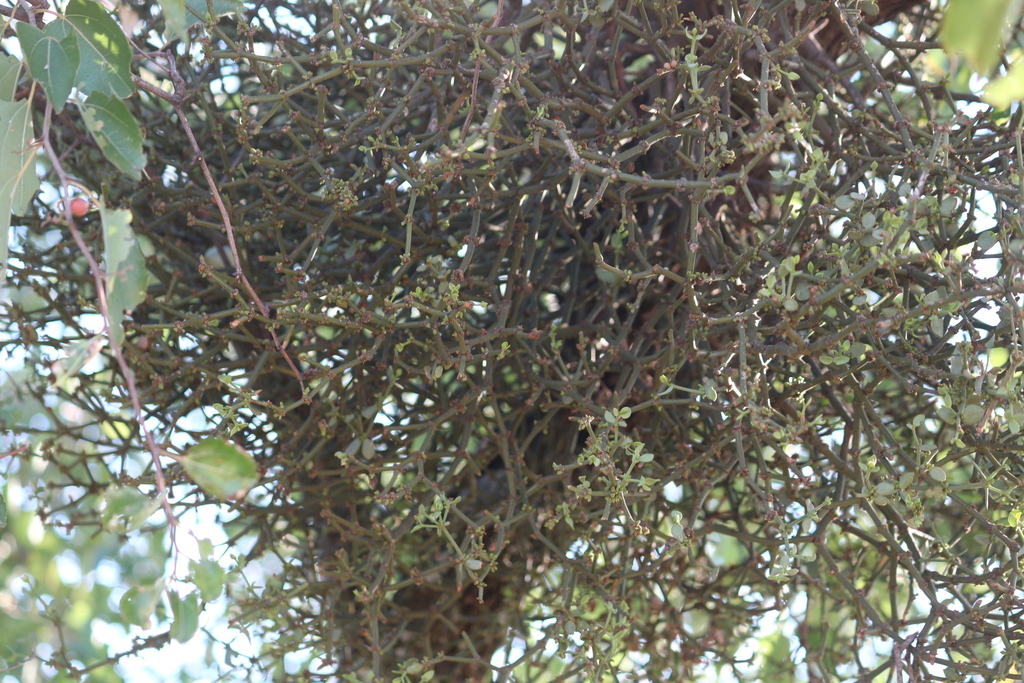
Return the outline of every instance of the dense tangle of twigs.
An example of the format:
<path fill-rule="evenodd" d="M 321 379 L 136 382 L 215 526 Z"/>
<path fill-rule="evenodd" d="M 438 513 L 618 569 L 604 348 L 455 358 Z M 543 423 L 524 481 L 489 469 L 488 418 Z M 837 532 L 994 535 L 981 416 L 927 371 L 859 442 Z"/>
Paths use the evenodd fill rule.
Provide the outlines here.
<path fill-rule="evenodd" d="M 874 680 L 890 668 L 895 680 L 994 680 L 1009 675 L 1020 654 L 1021 391 L 1021 115 L 962 112 L 972 94 L 934 73 L 936 20 L 926 3 L 898 3 L 909 12 L 884 25 L 838 2 L 360 1 L 271 1 L 201 30 L 177 67 L 192 89 L 185 110 L 232 215 L 246 276 L 270 315 L 232 277 L 221 223 L 202 174 L 168 103 L 143 93 L 136 109 L 147 125 L 148 180 L 138 187 L 96 169 L 98 153 L 68 133 L 60 140 L 68 168 L 135 212 L 135 228 L 153 244 L 149 298 L 131 317 L 128 351 L 156 431 L 171 450 L 211 432 L 228 434 L 258 459 L 266 478 L 231 514 L 250 561 L 277 554 L 281 570 L 263 587 L 233 589 L 240 619 L 269 641 L 262 667 L 289 651 L 313 648 L 312 679 L 435 670 L 435 680 L 565 680 L 601 680 L 632 669 L 640 680 L 685 680 L 715 665 L 786 681 L 796 666 L 805 680 Z M 61 425 L 47 452 L 62 474 L 52 500 L 74 526 L 90 523 L 86 500 L 104 487 L 140 445 L 88 427 L 118 421 L 119 378 L 108 370 L 84 377 L 76 394 L 61 396 L 96 421 Z M 91 283 L 72 244 L 27 241 L 11 279 L 45 303 L 11 319 L 41 331 L 36 344 L 55 345 L 82 334 Z M 214 504 L 172 469 L 175 510 Z M 268 334 L 272 328 L 302 372 L 307 394 Z M 754 657 L 760 639 L 793 656 Z"/>

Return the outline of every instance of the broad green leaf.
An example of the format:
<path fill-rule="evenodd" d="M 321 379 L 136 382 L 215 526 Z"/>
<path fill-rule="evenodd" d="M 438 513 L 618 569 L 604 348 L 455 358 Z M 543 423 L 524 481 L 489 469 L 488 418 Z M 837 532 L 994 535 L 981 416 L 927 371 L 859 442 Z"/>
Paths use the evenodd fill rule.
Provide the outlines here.
<path fill-rule="evenodd" d="M 192 581 L 199 591 L 204 601 L 209 602 L 217 599 L 223 591 L 225 574 L 224 569 L 216 562 L 210 559 L 204 559 L 199 562 L 191 562 Z"/>
<path fill-rule="evenodd" d="M 6 502 L 2 493 L 0 493 L 0 529 L 5 528 L 7 524 L 7 515 L 8 511 Z"/>
<path fill-rule="evenodd" d="M 120 613 L 124 623 L 147 627 L 163 590 L 163 581 L 159 581 L 155 584 L 150 586 L 134 586 L 128 589 L 119 601 Z"/>
<path fill-rule="evenodd" d="M 159 0 L 159 2 L 165 22 L 167 38 L 184 38 L 186 29 L 186 9 L 185 0 Z"/>
<path fill-rule="evenodd" d="M 62 41 L 63 34 L 62 23 L 54 22 L 47 26 L 56 35 L 49 35 L 44 31 L 24 22 L 18 22 L 17 27 L 17 34 L 31 74 L 43 87 L 56 112 L 61 112 L 73 88 L 79 58 L 76 41 Z"/>
<path fill-rule="evenodd" d="M 107 306 L 110 317 L 109 324 L 111 344 L 118 345 L 123 341 L 124 333 L 122 325 L 125 311 L 131 311 L 137 305 L 145 300 L 148 277 L 143 256 L 130 225 L 131 211 L 122 209 L 114 210 L 101 206 L 100 210 L 104 239 L 104 266 L 107 279 Z"/>
<path fill-rule="evenodd" d="M 258 480 L 257 466 L 252 457 L 238 446 L 218 438 L 209 438 L 192 447 L 180 461 L 186 472 L 205 492 L 223 500 L 242 498 Z"/>
<path fill-rule="evenodd" d="M 82 106 L 82 113 L 88 129 L 100 147 L 105 157 L 124 173 L 137 180 L 146 163 L 141 132 L 137 123 L 124 102 L 105 93 L 93 92 Z"/>
<path fill-rule="evenodd" d="M 21 69 L 21 60 L 9 55 L 0 55 L 0 100 L 13 102 Z"/>
<path fill-rule="evenodd" d="M 28 99 L 18 102 L 0 101 L 0 284 L 6 276 L 6 266 L 8 251 L 8 236 L 12 214 L 24 214 L 40 183 L 35 171 L 35 158 L 36 148 L 31 146 L 34 136 Z"/>
<path fill-rule="evenodd" d="M 20 215 L 26 213 L 35 194 L 39 187 L 39 180 L 35 172 L 35 147 L 28 147 L 35 139 L 31 118 L 29 101 L 25 100 L 17 103 L 0 102 L 0 182 L 6 198 L 8 185 L 10 185 L 11 209 L 13 213 Z"/>
<path fill-rule="evenodd" d="M 198 618 L 201 611 L 196 594 L 192 593 L 182 598 L 175 592 L 171 591 L 168 595 L 173 615 L 173 620 L 170 630 L 171 637 L 178 642 L 186 642 L 195 634 L 198 628 Z"/>
<path fill-rule="evenodd" d="M 68 345 L 64 348 L 65 357 L 57 361 L 51 366 L 52 374 L 50 382 L 54 386 L 60 387 L 69 378 L 76 376 L 84 366 L 96 357 L 106 342 L 105 335 L 97 335 L 89 339 L 85 339 Z"/>
<path fill-rule="evenodd" d="M 134 90 L 130 69 L 131 61 L 131 50 L 127 39 L 121 29 L 111 16 L 97 3 L 89 0 L 69 0 L 64 16 L 74 29 L 80 55 L 80 63 L 77 75 L 76 85 L 86 95 L 96 92 L 103 92 L 121 98 L 129 96 Z"/>
<path fill-rule="evenodd" d="M 186 22 L 189 27 L 207 19 L 210 15 L 209 8 L 212 3 L 213 12 L 213 17 L 216 18 L 227 14 L 240 12 L 243 8 L 243 3 L 239 0 L 212 0 L 211 4 L 206 0 L 186 0 Z"/>
<path fill-rule="evenodd" d="M 62 16 L 58 16 L 49 23 L 44 26 L 42 30 L 45 35 L 63 42 L 67 45 L 73 45 L 77 55 L 77 48 L 76 31 L 74 25 Z"/>
<path fill-rule="evenodd" d="M 1003 49 L 1003 39 L 1009 18 L 1008 14 L 1012 0 L 949 0 L 943 19 L 939 35 L 940 40 L 945 50 L 963 54 L 974 69 L 983 75 L 988 75 L 997 63 Z"/>
<path fill-rule="evenodd" d="M 1024 99 L 1024 59 L 1018 59 L 1013 64 L 1006 75 L 993 80 L 989 83 L 984 92 L 983 99 L 990 104 L 998 109 L 1006 109 L 1014 102 Z"/>

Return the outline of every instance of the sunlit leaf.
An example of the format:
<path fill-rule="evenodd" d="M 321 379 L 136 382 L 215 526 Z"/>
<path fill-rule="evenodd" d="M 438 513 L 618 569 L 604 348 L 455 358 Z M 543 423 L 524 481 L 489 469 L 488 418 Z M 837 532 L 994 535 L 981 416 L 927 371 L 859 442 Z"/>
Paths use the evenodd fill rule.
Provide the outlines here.
<path fill-rule="evenodd" d="M 786 681 L 793 680 L 793 672 L 794 666 L 789 639 L 781 629 L 777 629 L 759 639 L 760 646 L 761 664 L 758 680 L 769 681 Z"/>
<path fill-rule="evenodd" d="M 69 0 L 64 16 L 76 32 L 80 61 L 76 82 L 77 87 L 87 95 L 97 92 L 106 93 L 121 98 L 129 96 L 134 90 L 131 74 L 131 48 L 124 33 L 115 21 L 98 3 L 87 0 Z"/>
<path fill-rule="evenodd" d="M 121 100 L 104 93 L 96 92 L 91 95 L 82 107 L 83 117 L 90 132 L 105 156 L 121 171 L 133 178 L 138 179 L 146 163 L 141 132 L 137 123 L 125 104 Z"/>
<path fill-rule="evenodd" d="M 104 266 L 107 277 L 107 301 L 111 340 L 113 344 L 120 345 L 123 340 L 124 332 L 122 325 L 125 311 L 130 311 L 145 299 L 145 291 L 147 280 L 144 258 L 130 226 L 131 212 L 123 209 L 111 210 L 101 205 L 100 211 L 104 237 Z"/>
<path fill-rule="evenodd" d="M 181 598 L 175 591 L 169 591 L 169 601 L 172 609 L 173 619 L 170 630 L 171 638 L 178 642 L 185 642 L 192 638 L 198 629 L 198 618 L 201 610 L 195 592 Z"/>
<path fill-rule="evenodd" d="M 120 613 L 124 623 L 147 627 L 158 603 L 164 586 L 163 581 L 159 581 L 152 585 L 146 586 L 133 586 L 126 591 L 119 601 Z"/>
<path fill-rule="evenodd" d="M 35 147 L 30 147 L 34 135 L 30 112 L 30 101 L 25 100 L 17 102 L 0 102 L 0 283 L 5 278 L 8 249 L 8 237 L 12 213 L 20 215 L 26 212 L 30 201 L 39 187 L 39 180 L 35 171 Z"/>
<path fill-rule="evenodd" d="M 252 457 L 238 446 L 218 438 L 209 438 L 190 448 L 181 463 L 187 473 L 204 491 L 223 500 L 242 498 L 258 480 L 257 466 Z"/>
<path fill-rule="evenodd" d="M 159 0 L 160 5 L 165 23 L 166 31 L 167 38 L 184 38 L 186 29 L 186 4 L 185 0 Z M 196 22 L 193 17 L 188 17 Z"/>
<path fill-rule="evenodd" d="M 1006 75 L 991 81 L 986 88 L 983 97 L 985 101 L 998 109 L 1006 109 L 1014 102 L 1024 99 L 1024 59 L 1018 59 L 1013 64 Z"/>
<path fill-rule="evenodd" d="M 939 36 L 941 42 L 947 51 L 963 54 L 975 70 L 984 75 L 988 74 L 997 63 L 1003 49 L 1003 37 L 1008 21 L 1008 14 L 1011 4 L 1010 0 L 949 0 L 944 14 Z"/>
<path fill-rule="evenodd" d="M 7 505 L 6 501 L 2 493 L 0 493 L 0 528 L 5 528 L 7 524 L 7 518 L 8 514 Z"/>
<path fill-rule="evenodd" d="M 223 591 L 225 574 L 224 569 L 216 562 L 210 559 L 204 559 L 198 562 L 191 562 L 192 581 L 199 591 L 204 601 L 209 602 L 217 599 Z"/>
<path fill-rule="evenodd" d="M 1008 348 L 1004 347 L 994 347 L 989 350 L 987 356 L 988 366 L 991 368 L 1000 368 L 1008 362 L 1010 354 Z"/>

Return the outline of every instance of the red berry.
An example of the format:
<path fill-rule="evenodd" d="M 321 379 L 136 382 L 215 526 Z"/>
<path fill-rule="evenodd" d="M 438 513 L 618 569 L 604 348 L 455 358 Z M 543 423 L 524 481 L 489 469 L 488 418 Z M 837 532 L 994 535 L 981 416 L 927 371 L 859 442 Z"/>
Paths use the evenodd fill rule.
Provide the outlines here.
<path fill-rule="evenodd" d="M 71 200 L 70 205 L 71 214 L 76 218 L 82 218 L 89 212 L 89 202 L 83 198 L 77 197 Z"/>

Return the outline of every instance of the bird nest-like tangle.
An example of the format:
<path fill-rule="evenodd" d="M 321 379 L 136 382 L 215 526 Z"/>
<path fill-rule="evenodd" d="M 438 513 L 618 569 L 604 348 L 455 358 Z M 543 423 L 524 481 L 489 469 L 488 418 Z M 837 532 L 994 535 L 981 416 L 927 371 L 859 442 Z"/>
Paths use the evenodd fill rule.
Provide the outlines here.
<path fill-rule="evenodd" d="M 871 680 L 890 669 L 896 680 L 1000 678 L 1016 665 L 1021 634 L 1020 541 L 1022 490 L 1020 115 L 984 107 L 936 49 L 937 20 L 926 2 L 718 2 L 564 1 L 271 2 L 204 27 L 177 54 L 177 69 L 189 89 L 185 112 L 226 204 L 248 280 L 268 315 L 233 275 L 224 223 L 182 126 L 167 103 L 144 94 L 132 105 L 145 124 L 149 171 L 140 186 L 97 170 L 98 152 L 67 132 L 58 142 L 68 168 L 127 209 L 150 246 L 148 299 L 129 316 L 125 345 L 155 436 L 172 453 L 215 433 L 251 452 L 261 468 L 261 484 L 221 513 L 242 564 L 280 558 L 264 583 L 231 585 L 237 620 L 266 641 L 255 670 L 299 649 L 313 653 L 305 678 L 477 680 L 606 680 L 629 671 L 638 680 L 684 680 L 717 666 L 769 680 Z M 151 487 L 152 469 L 128 478 L 125 461 L 149 462 L 133 423 L 120 413 L 121 379 L 110 363 L 61 397 L 90 419 L 57 419 L 43 452 L 60 469 L 45 500 L 71 527 L 91 524 L 108 481 Z M 93 282 L 73 243 L 31 240 L 16 246 L 12 284 L 33 290 L 37 306 L 16 316 L 55 345 L 85 334 Z M 216 504 L 173 467 L 168 472 L 175 515 Z"/>

